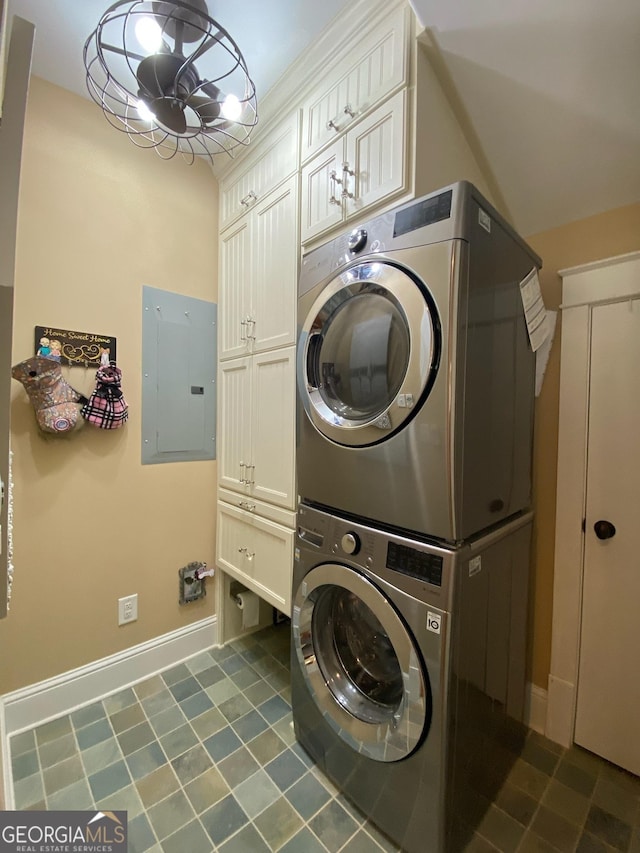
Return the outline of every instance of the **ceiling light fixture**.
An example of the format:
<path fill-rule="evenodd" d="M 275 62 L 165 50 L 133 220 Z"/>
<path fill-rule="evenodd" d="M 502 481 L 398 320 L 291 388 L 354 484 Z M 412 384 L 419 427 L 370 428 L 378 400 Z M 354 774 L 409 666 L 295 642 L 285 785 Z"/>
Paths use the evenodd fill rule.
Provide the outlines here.
<path fill-rule="evenodd" d="M 154 148 L 165 160 L 181 153 L 190 163 L 199 155 L 210 157 L 225 151 L 231 156 L 237 146 L 248 144 L 250 131 L 258 121 L 255 89 L 240 49 L 225 29 L 209 16 L 205 0 L 170 0 L 119 0 L 106 11 L 84 45 L 84 60 L 88 90 L 111 124 L 128 135 L 137 146 Z"/>

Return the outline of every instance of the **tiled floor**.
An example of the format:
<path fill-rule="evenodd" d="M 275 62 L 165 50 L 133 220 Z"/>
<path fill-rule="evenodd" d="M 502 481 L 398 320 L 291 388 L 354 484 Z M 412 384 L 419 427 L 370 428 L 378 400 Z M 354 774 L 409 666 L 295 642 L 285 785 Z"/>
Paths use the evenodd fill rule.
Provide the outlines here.
<path fill-rule="evenodd" d="M 10 739 L 16 809 L 125 809 L 129 812 L 129 853 L 263 853 L 274 850 L 283 853 L 375 853 L 398 850 L 358 814 L 311 762 L 295 741 L 291 724 L 289 681 L 289 630 L 286 625 L 264 631 L 222 649 L 213 649 L 119 693 Z M 564 750 L 532 732 L 523 753 L 468 848 L 470 853 L 612 853 L 640 853 L 640 781 L 579 749 Z"/>

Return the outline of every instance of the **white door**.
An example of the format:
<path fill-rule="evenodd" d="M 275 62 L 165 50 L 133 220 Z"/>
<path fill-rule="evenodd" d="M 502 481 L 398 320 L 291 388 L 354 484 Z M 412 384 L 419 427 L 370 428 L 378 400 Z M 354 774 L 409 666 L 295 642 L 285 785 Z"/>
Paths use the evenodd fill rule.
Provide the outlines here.
<path fill-rule="evenodd" d="M 244 219 L 223 234 L 220 243 L 220 279 L 219 310 L 218 315 L 220 324 L 219 333 L 220 337 L 219 354 L 221 359 L 231 358 L 247 354 L 250 350 L 249 341 L 251 313 L 251 290 L 253 270 L 253 246 L 252 219 L 247 215 Z"/>
<path fill-rule="evenodd" d="M 404 190 L 406 182 L 406 162 L 405 149 L 406 145 L 404 100 L 405 94 L 401 91 L 372 113 L 346 134 L 346 159 L 343 165 L 343 186 L 347 217 Z"/>
<path fill-rule="evenodd" d="M 640 514 L 640 398 L 638 392 L 638 368 L 640 364 L 640 298 L 594 307 L 592 312 L 589 409 L 588 422 L 586 510 L 583 585 L 582 622 L 576 720 L 574 739 L 577 743 L 640 776 L 640 742 L 638 725 L 640 702 L 640 620 L 637 615 L 640 598 L 640 560 L 637 536 Z"/>
<path fill-rule="evenodd" d="M 250 477 L 251 440 L 251 416 L 252 370 L 251 357 L 247 357 L 221 362 L 219 372 L 219 397 L 218 462 L 220 486 L 245 493 L 248 489 L 246 482 Z"/>
<path fill-rule="evenodd" d="M 301 175 L 301 240 L 303 244 L 324 231 L 342 222 L 343 213 L 342 187 L 344 152 L 344 140 L 340 139 L 302 168 Z"/>
<path fill-rule="evenodd" d="M 297 229 L 297 174 L 258 204 L 250 214 L 254 219 L 253 232 L 254 236 L 255 266 L 253 273 L 253 303 L 255 310 L 254 321 L 249 333 L 253 339 L 253 347 L 256 352 L 295 344 L 295 325 L 297 266 L 299 243 Z"/>
<path fill-rule="evenodd" d="M 251 459 L 245 461 L 250 465 L 248 477 L 251 497 L 291 509 L 295 509 L 295 472 L 294 465 L 295 443 L 295 347 L 290 347 L 253 356 L 252 411 L 252 440 Z"/>

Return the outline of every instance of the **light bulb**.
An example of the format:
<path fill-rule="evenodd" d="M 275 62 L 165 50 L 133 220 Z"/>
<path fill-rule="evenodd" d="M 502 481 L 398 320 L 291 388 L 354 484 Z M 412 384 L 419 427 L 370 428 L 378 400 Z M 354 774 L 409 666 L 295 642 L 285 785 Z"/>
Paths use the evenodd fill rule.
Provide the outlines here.
<path fill-rule="evenodd" d="M 141 120 L 148 122 L 154 122 L 156 118 L 153 112 L 149 108 L 145 102 L 139 99 L 136 104 L 136 108 L 139 116 Z"/>
<path fill-rule="evenodd" d="M 221 106 L 221 112 L 224 118 L 230 121 L 236 121 L 240 116 L 242 112 L 242 106 L 236 95 L 232 94 L 228 94 L 225 98 Z"/>
<path fill-rule="evenodd" d="M 140 18 L 135 25 L 135 34 L 140 44 L 147 53 L 151 54 L 157 52 L 162 44 L 162 30 L 157 21 L 150 17 L 145 16 Z"/>

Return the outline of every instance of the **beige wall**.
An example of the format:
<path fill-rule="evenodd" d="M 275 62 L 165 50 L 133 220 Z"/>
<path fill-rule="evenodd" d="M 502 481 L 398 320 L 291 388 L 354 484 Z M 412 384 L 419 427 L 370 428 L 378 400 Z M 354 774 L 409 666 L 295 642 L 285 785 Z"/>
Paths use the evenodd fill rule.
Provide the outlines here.
<path fill-rule="evenodd" d="M 14 381 L 12 407 L 15 495 L 14 556 L 16 571 L 10 615 L 0 623 L 0 694 L 91 662 L 213 614 L 212 584 L 205 600 L 179 607 L 177 569 L 195 559 L 214 565 L 216 462 L 140 465 L 141 395 L 141 297 L 143 284 L 217 302 L 217 183 L 204 161 L 189 167 L 178 158 L 165 163 L 152 151 L 138 150 L 123 133 L 109 127 L 97 105 L 35 78 L 32 82 L 27 115 L 19 220 L 13 347 L 14 363 L 32 355 L 35 324 L 115 335 L 130 419 L 123 429 L 111 432 L 88 427 L 66 438 L 45 438 L 37 429 L 34 414 L 22 386 Z M 117 624 L 117 598 L 134 593 L 139 595 L 139 621 L 119 628 Z M 62 369 L 73 386 L 87 393 L 93 388 L 94 371 L 67 367 Z"/>
<path fill-rule="evenodd" d="M 534 683 L 546 689 L 550 665 L 555 532 L 558 416 L 561 324 L 560 319 L 542 390 L 536 405 L 536 433 L 534 451 L 535 528 L 533 551 L 533 579 L 531 676 Z M 528 242 L 542 256 L 544 264 L 541 276 L 542 292 L 548 309 L 557 309 L 561 302 L 561 281 L 558 270 L 629 252 L 640 250 L 640 203 L 617 209 L 528 237 Z"/>

